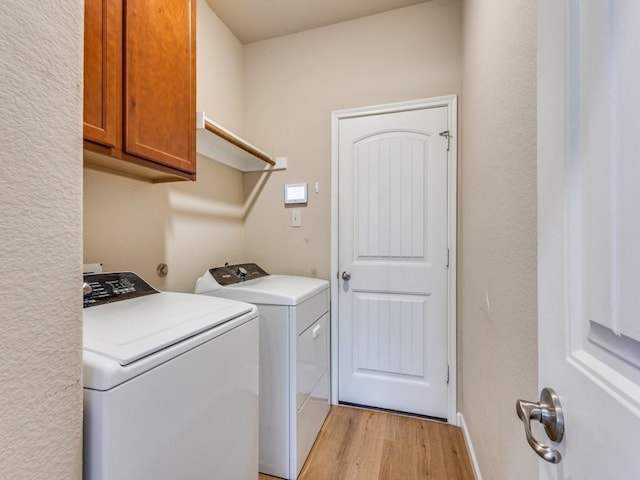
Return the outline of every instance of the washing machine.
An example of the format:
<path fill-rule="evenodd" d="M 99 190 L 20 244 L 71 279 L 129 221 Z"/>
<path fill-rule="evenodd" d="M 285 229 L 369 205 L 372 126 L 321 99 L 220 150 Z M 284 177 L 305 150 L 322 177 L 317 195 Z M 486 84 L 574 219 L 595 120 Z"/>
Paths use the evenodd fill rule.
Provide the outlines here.
<path fill-rule="evenodd" d="M 173 480 L 181 478 L 192 480 L 255 480 L 258 467 L 258 445 L 259 325 L 257 307 L 246 303 L 183 293 L 158 292 L 133 272 L 85 274 L 83 319 L 84 409 L 84 480 Z"/>
<path fill-rule="evenodd" d="M 324 280 L 297 276 L 271 275 L 255 264 L 250 263 L 210 268 L 198 279 L 195 288 L 196 293 L 248 302 L 258 306 L 260 317 L 260 415 L 259 471 L 272 476 L 293 480 L 297 478 L 329 410 L 329 283 Z"/>

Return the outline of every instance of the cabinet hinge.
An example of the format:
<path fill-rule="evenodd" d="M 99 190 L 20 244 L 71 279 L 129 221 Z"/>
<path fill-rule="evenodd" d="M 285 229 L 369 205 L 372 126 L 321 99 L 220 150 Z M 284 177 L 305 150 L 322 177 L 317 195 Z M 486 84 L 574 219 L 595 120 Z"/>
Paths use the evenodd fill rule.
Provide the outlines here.
<path fill-rule="evenodd" d="M 446 137 L 447 141 L 447 151 L 450 151 L 450 142 L 452 137 L 449 130 L 447 130 L 442 132 L 438 135 L 445 137 Z"/>
<path fill-rule="evenodd" d="M 446 380 L 447 385 L 449 384 L 450 380 L 450 369 L 449 365 L 447 365 L 447 369 Z"/>
<path fill-rule="evenodd" d="M 447 248 L 447 258 L 446 267 L 449 268 L 450 262 L 450 250 L 451 249 Z"/>

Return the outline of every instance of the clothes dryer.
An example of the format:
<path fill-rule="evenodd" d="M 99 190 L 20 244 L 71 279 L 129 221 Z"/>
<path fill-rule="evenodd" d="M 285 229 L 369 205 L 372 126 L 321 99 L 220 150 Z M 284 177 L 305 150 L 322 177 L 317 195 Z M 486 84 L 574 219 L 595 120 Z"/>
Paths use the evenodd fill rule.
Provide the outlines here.
<path fill-rule="evenodd" d="M 254 263 L 209 268 L 198 280 L 195 289 L 196 293 L 238 300 L 254 304 L 258 307 L 260 316 L 260 416 L 259 471 L 269 475 L 292 480 L 297 478 L 329 410 L 329 282 L 320 279 L 283 275 L 270 275 Z"/>

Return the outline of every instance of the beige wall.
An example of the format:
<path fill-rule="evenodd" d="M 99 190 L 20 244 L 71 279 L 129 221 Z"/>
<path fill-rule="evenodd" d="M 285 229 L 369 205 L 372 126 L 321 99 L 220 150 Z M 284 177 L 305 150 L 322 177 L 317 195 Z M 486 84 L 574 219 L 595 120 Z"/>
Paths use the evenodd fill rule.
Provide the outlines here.
<path fill-rule="evenodd" d="M 522 425 L 515 415 L 516 398 L 537 399 L 536 165 L 536 0 L 464 0 L 464 100 L 462 106 L 463 139 L 461 169 L 461 226 L 459 234 L 460 284 L 460 307 L 462 390 L 461 408 L 469 428 L 483 477 L 490 480 L 537 479 L 537 458 L 526 444 Z"/>
<path fill-rule="evenodd" d="M 238 262 L 244 260 L 243 234 L 243 186 L 241 173 L 204 157 L 197 156 L 197 181 L 154 185 L 97 171 L 84 170 L 84 259 L 85 263 L 102 262 L 105 270 L 134 270 L 158 289 L 192 292 L 197 278 L 206 268 L 226 262 Z M 197 0 L 197 108 L 229 129 L 238 132 L 242 131 L 243 83 L 242 45 L 210 9 L 204 0 Z M 168 277 L 161 278 L 155 273 L 158 263 L 166 263 L 169 268 Z"/>
<path fill-rule="evenodd" d="M 4 0 L 0 5 L 0 136 L 2 140 L 0 151 L 0 339 L 0 479 L 80 479 L 82 459 L 81 305 L 80 301 L 81 269 L 81 186 L 82 51 L 83 1 L 77 0 L 64 2 Z"/>
<path fill-rule="evenodd" d="M 197 110 L 204 110 L 208 117 L 220 123 L 226 128 L 242 136 L 243 124 L 244 89 L 243 46 L 210 8 L 205 0 L 197 0 Z"/>
<path fill-rule="evenodd" d="M 435 0 L 429 2 L 349 22 L 247 45 L 245 49 L 245 130 L 249 138 L 268 152 L 288 157 L 287 171 L 272 173 L 245 222 L 245 241 L 247 257 L 271 271 L 330 278 L 331 111 L 339 109 L 460 93 L 462 88 L 461 55 L 461 2 L 454 0 Z M 310 186 L 308 207 L 302 207 L 302 228 L 291 228 L 291 212 L 283 206 L 283 184 L 308 182 Z M 251 188 L 258 176 L 253 173 L 245 178 L 246 188 Z M 313 184 L 319 181 L 319 194 L 313 193 Z"/>

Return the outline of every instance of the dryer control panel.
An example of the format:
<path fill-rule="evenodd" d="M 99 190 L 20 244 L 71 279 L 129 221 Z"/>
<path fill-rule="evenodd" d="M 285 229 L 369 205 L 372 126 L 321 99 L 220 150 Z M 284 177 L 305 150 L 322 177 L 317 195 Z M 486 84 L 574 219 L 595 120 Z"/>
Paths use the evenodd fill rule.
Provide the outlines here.
<path fill-rule="evenodd" d="M 218 284 L 225 286 L 259 278 L 270 275 L 255 263 L 243 263 L 245 264 L 227 265 L 209 269 L 210 273 Z"/>
<path fill-rule="evenodd" d="M 84 281 L 83 288 L 83 308 L 129 299 L 152 294 L 160 293 L 133 272 L 113 272 L 109 273 L 89 274 L 83 274 Z"/>

